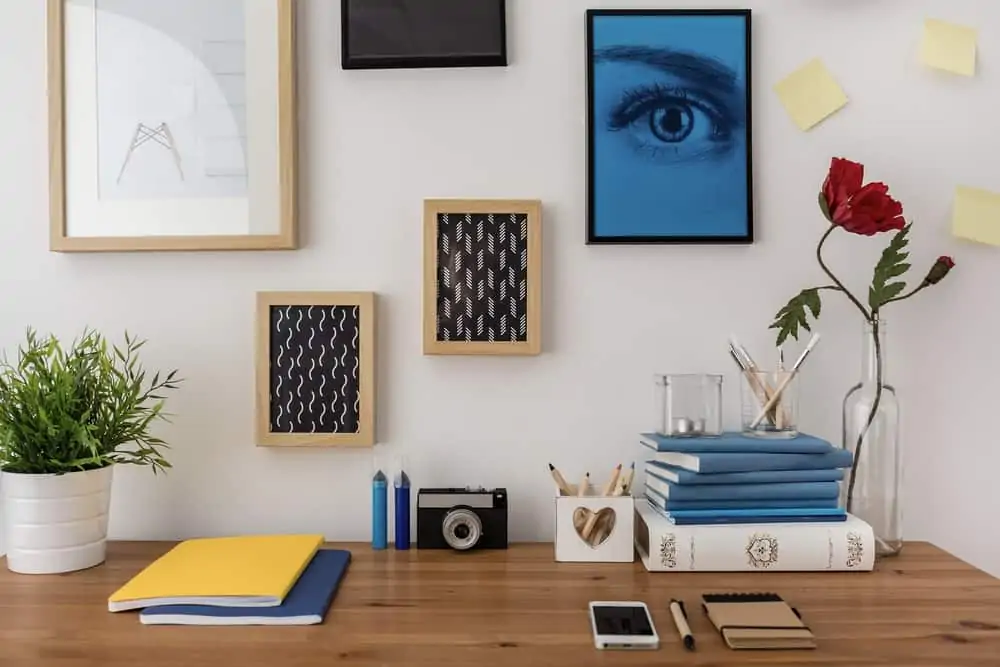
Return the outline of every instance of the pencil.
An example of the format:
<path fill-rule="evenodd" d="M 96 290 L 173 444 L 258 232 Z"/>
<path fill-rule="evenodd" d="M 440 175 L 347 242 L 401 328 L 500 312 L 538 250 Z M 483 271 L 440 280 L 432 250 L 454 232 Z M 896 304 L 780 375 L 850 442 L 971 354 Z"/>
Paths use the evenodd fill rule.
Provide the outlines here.
<path fill-rule="evenodd" d="M 621 476 L 620 482 L 618 484 L 614 495 L 621 496 L 629 494 L 634 477 L 635 467 L 635 463 L 633 462 L 630 467 L 630 468 L 625 474 Z"/>
<path fill-rule="evenodd" d="M 614 470 L 611 478 L 601 495 L 606 497 L 612 495 L 620 477 L 621 473 L 622 465 L 618 464 Z"/>
<path fill-rule="evenodd" d="M 561 495 L 565 496 L 572 495 L 570 488 L 566 481 L 559 471 L 549 462 L 549 467 L 551 475 L 556 483 Z"/>
<path fill-rule="evenodd" d="M 611 496 L 618 482 L 621 472 L 621 463 L 615 469 L 610 480 L 601 495 L 605 497 Z M 583 529 L 581 536 L 585 541 L 589 541 L 597 521 L 599 515 L 596 513 L 592 513 Z"/>
<path fill-rule="evenodd" d="M 589 479 L 589 471 L 584 477 L 578 488 L 578 496 L 586 496 L 590 486 Z"/>

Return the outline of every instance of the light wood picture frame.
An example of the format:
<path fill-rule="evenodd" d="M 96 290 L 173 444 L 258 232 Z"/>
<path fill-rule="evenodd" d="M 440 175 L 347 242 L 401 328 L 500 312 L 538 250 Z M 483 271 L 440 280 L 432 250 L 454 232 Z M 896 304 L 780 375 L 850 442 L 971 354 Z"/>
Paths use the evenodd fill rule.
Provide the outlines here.
<path fill-rule="evenodd" d="M 50 250 L 57 252 L 290 250 L 298 248 L 296 55 L 295 0 L 170 0 L 120 0 L 101 6 L 94 0 L 47 0 L 50 217 Z"/>
<path fill-rule="evenodd" d="M 427 199 L 424 203 L 423 351 L 428 355 L 536 355 L 541 353 L 542 203 L 538 200 Z"/>
<path fill-rule="evenodd" d="M 317 447 L 369 447 L 375 444 L 375 409 L 376 391 L 375 360 L 376 294 L 371 292 L 344 292 L 305 291 L 301 292 L 258 292 L 256 309 L 256 438 L 258 446 Z"/>

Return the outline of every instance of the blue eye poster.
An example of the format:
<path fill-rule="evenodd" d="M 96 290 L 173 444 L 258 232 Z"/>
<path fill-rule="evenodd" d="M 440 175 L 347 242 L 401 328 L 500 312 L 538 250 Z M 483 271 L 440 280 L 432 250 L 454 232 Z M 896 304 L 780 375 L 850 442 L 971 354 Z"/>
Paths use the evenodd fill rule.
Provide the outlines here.
<path fill-rule="evenodd" d="M 751 121 L 750 10 L 588 10 L 587 15 L 588 74 L 588 243 L 642 244 L 647 243 L 752 243 L 753 233 Z"/>

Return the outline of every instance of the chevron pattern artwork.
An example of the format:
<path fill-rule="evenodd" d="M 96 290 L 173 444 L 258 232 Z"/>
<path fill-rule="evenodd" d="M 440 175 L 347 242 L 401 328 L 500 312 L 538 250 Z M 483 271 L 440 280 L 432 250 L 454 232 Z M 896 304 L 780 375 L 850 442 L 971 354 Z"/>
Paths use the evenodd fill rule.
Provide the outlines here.
<path fill-rule="evenodd" d="M 437 304 L 436 339 L 442 342 L 523 342 L 527 340 L 528 266 L 528 216 L 524 214 L 468 214 L 442 213 L 437 215 Z"/>
<path fill-rule="evenodd" d="M 359 345 L 360 319 L 358 306 L 271 306 L 270 311 L 270 429 L 276 433 L 358 433 L 360 420 Z"/>

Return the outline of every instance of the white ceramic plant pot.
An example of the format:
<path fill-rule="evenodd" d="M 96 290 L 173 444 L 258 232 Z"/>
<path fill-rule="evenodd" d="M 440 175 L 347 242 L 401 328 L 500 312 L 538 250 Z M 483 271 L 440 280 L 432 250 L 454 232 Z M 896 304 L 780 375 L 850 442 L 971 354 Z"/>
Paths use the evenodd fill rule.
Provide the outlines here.
<path fill-rule="evenodd" d="M 68 473 L 62 475 L 46 474 L 40 475 L 5 473 L 0 478 L 0 509 L 2 509 L 8 568 L 12 571 L 27 574 L 50 574 L 70 572 L 98 565 L 105 560 L 108 517 L 113 465 L 98 470 Z"/>

